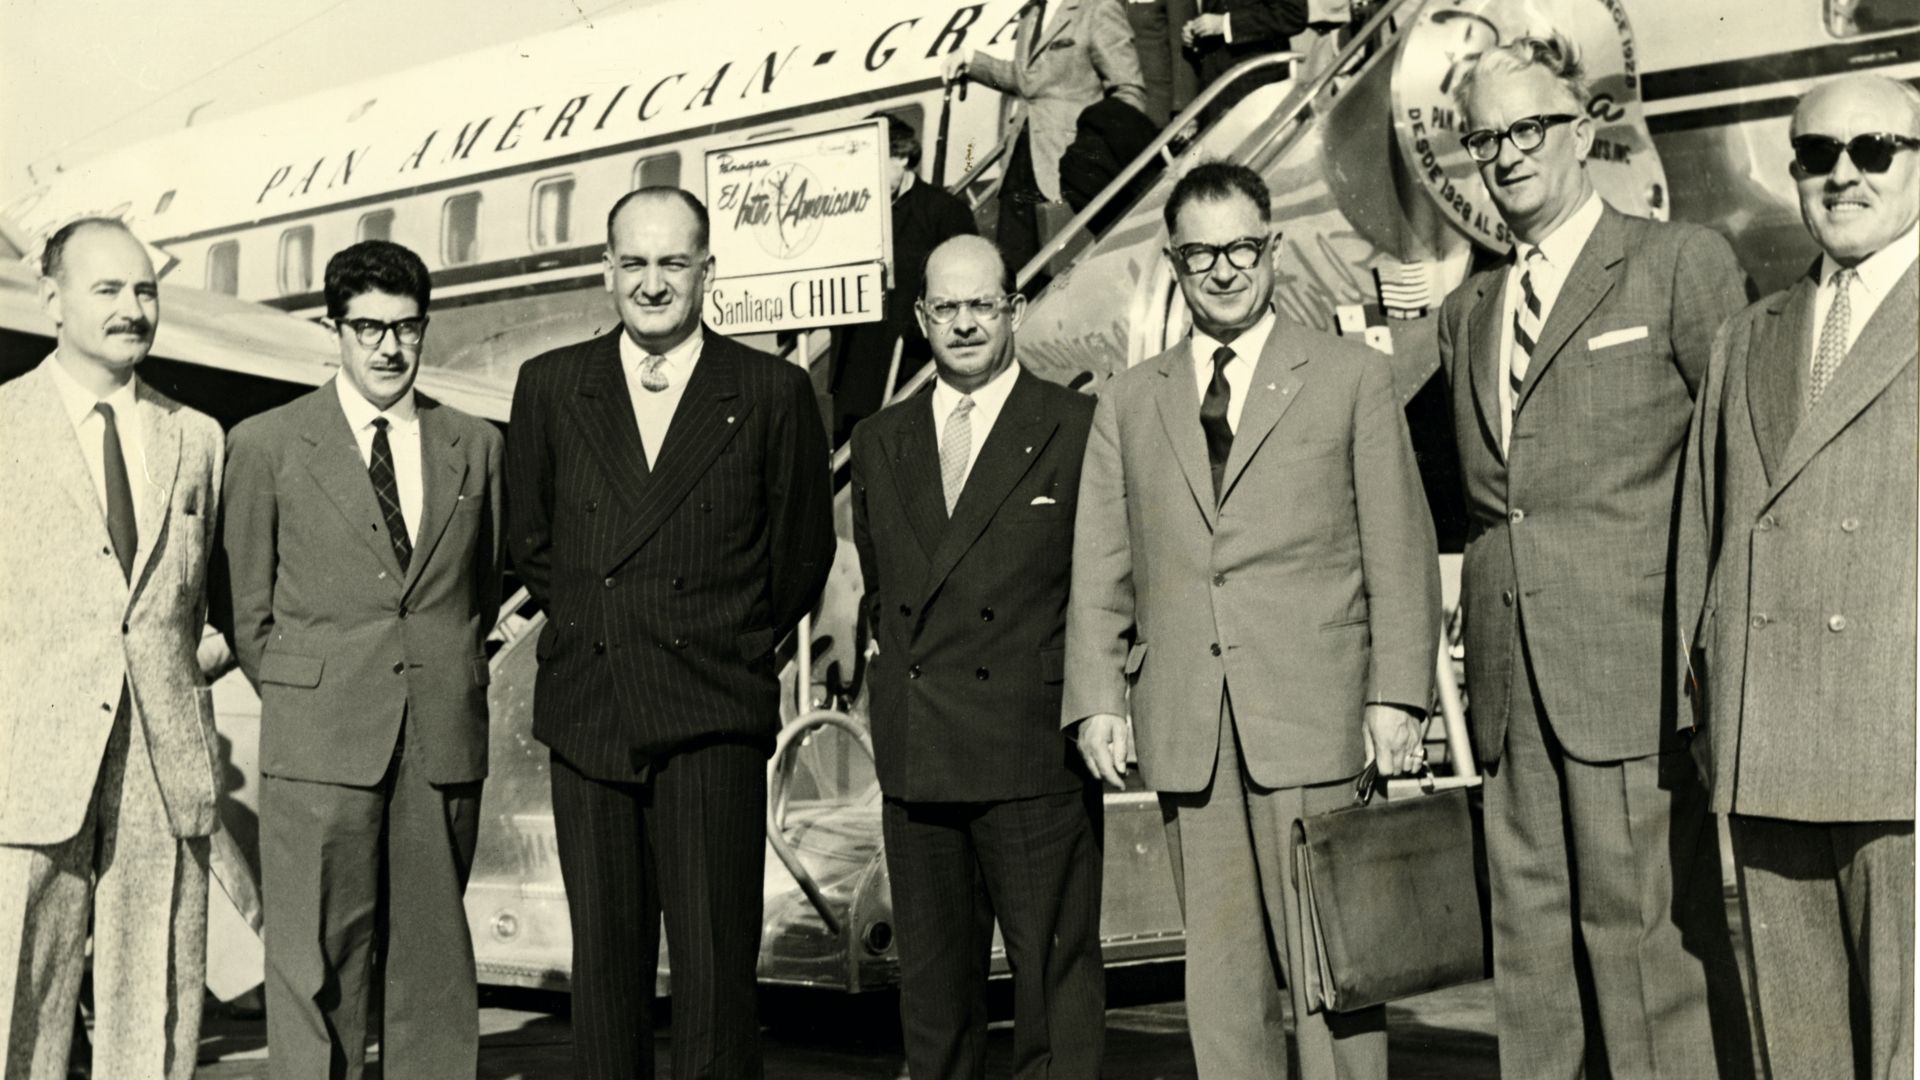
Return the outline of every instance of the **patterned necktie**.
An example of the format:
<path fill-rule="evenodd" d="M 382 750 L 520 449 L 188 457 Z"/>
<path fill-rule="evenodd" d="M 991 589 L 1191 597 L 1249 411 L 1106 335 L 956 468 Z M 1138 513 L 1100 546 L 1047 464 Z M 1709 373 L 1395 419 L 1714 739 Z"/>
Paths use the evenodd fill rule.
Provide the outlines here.
<path fill-rule="evenodd" d="M 1847 353 L 1850 324 L 1850 287 L 1858 273 L 1852 268 L 1842 268 L 1833 275 L 1832 282 L 1834 294 L 1822 328 L 1811 373 L 1808 396 L 1808 409 L 1815 405 L 1831 381 Z"/>
<path fill-rule="evenodd" d="M 102 462 L 106 493 L 106 514 L 108 531 L 114 551 L 123 571 L 123 577 L 130 581 L 133 562 L 138 542 L 138 531 L 128 472 L 117 429 L 116 418 L 113 407 L 104 401 L 96 404 L 95 409 L 103 418 Z"/>
<path fill-rule="evenodd" d="M 940 466 L 947 514 L 951 517 L 965 483 L 971 446 L 971 426 L 970 415 L 975 403 L 970 396 L 962 396 L 950 414 L 941 440 L 940 453 Z"/>
<path fill-rule="evenodd" d="M 1523 272 L 1520 279 L 1520 297 L 1515 306 L 1513 330 L 1514 347 L 1510 355 L 1508 376 L 1512 410 L 1517 410 L 1523 384 L 1529 368 L 1532 353 L 1539 339 L 1543 324 L 1543 306 L 1534 285 L 1532 274 L 1536 261 L 1543 257 L 1538 248 L 1530 248 L 1525 251 Z"/>
<path fill-rule="evenodd" d="M 385 416 L 374 418 L 372 422 L 375 429 L 370 456 L 369 475 L 387 527 L 393 551 L 400 568 L 404 573 L 409 566 L 412 547 L 399 499 L 396 474 L 387 431 L 389 422 Z"/>
<path fill-rule="evenodd" d="M 1220 496 L 1225 467 L 1232 445 L 1233 433 L 1228 419 L 1231 389 L 1225 375 L 1225 368 L 1236 356 L 1230 346 L 1222 345 L 1212 355 L 1213 371 L 1201 403 L 1200 422 L 1205 434 L 1214 494 L 1217 502 Z"/>
<path fill-rule="evenodd" d="M 666 390 L 669 384 L 666 373 L 662 370 L 666 360 L 666 356 L 650 354 L 642 361 L 641 372 L 641 384 L 646 390 L 657 393 Z"/>

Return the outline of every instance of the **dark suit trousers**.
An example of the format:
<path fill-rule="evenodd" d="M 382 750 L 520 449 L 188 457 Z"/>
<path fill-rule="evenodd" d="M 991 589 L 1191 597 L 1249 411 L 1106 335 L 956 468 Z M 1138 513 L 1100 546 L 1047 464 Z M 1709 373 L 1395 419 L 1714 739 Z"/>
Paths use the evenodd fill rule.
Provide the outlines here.
<path fill-rule="evenodd" d="M 1038 188 L 1028 130 L 1022 129 L 1011 149 L 1000 189 L 995 240 L 1001 251 L 1010 274 L 1015 274 L 1040 251 L 1041 243 L 1038 207 L 1047 200 Z M 1046 275 L 1040 275 L 1024 290 L 1028 296 L 1035 295 L 1046 279 Z"/>
<path fill-rule="evenodd" d="M 1104 974 L 1099 941 L 1102 858 L 1101 792 L 1090 785 L 1083 791 L 988 803 L 883 802 L 882 821 L 900 960 L 902 1025 L 907 1062 L 914 1080 L 979 1080 L 985 1076 L 986 995 L 993 923 L 998 917 L 1014 983 L 1015 1012 L 1013 1077 L 1017 1080 L 1092 1080 L 1100 1076 L 1104 1035 Z"/>
<path fill-rule="evenodd" d="M 1584 762 L 1566 755 L 1552 731 L 1528 660 L 1517 670 L 1503 753 L 1484 778 L 1486 836 L 1491 887 L 1496 1011 L 1502 1076 L 1562 1080 L 1585 1077 L 1689 1079 L 1750 1076 L 1752 1052 L 1741 990 L 1725 919 L 1717 833 L 1691 759 L 1684 749 L 1622 761 Z"/>
<path fill-rule="evenodd" d="M 1912 822 L 1802 823 L 1734 814 L 1729 818 L 1752 965 L 1758 1023 L 1771 1075 L 1776 1080 L 1852 1077 L 1876 1080 L 1914 1076 L 1914 828 Z"/>
<path fill-rule="evenodd" d="M 725 741 L 657 758 L 645 783 L 602 781 L 583 775 L 556 753 L 551 760 L 554 823 L 573 936 L 572 1007 L 576 1076 L 581 1080 L 629 1080 L 655 1076 L 652 1010 L 663 913 L 669 949 L 673 1008 L 672 1075 L 676 1080 L 758 1080 L 763 1070 L 756 996 L 765 852 L 766 754 L 761 745 Z"/>
<path fill-rule="evenodd" d="M 379 1032 L 383 1076 L 472 1080 L 478 1064 L 477 996 L 473 950 L 463 903 L 477 832 L 481 782 L 435 787 L 407 755 L 405 727 L 384 778 L 372 788 L 262 776 L 260 794 L 262 883 L 270 1071 L 275 1080 L 356 1080 L 364 1074 L 374 979 L 384 970 L 384 1004 Z"/>

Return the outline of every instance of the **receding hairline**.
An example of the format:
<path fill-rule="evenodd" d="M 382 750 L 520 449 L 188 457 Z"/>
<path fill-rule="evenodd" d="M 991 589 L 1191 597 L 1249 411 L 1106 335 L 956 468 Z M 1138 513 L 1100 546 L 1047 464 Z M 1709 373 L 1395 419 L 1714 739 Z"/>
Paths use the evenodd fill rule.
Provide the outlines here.
<path fill-rule="evenodd" d="M 1904 81 L 1869 72 L 1858 72 L 1838 76 L 1814 87 L 1801 97 L 1790 118 L 1789 133 L 1798 133 L 1804 115 L 1809 108 L 1832 96 L 1849 92 L 1868 92 L 1884 100 L 1897 101 L 1905 105 L 1908 113 L 1909 134 L 1920 136 L 1920 89 Z"/>
<path fill-rule="evenodd" d="M 615 232 L 620 221 L 637 209 L 659 204 L 677 206 L 687 218 L 693 229 L 696 251 L 708 251 L 710 236 L 704 236 L 702 215 L 689 200 L 690 194 L 679 189 L 667 187 L 651 187 L 635 190 L 622 197 L 609 212 L 606 245 L 610 252 L 614 248 Z"/>
<path fill-rule="evenodd" d="M 44 264 L 44 251 L 42 258 L 42 276 L 58 281 L 66 277 L 71 259 L 70 253 L 76 243 L 94 232 L 115 232 L 129 241 L 147 263 L 149 276 L 155 276 L 151 258 L 144 245 L 125 222 L 117 218 L 99 217 L 88 217 L 71 222 L 56 233 L 65 232 L 65 236 L 59 240 L 60 253 L 57 266 L 48 273 Z"/>
<path fill-rule="evenodd" d="M 942 242 L 927 256 L 922 279 L 922 294 L 926 296 L 935 263 L 943 257 L 950 259 L 969 255 L 984 256 L 998 269 L 997 279 L 1003 289 L 1011 291 L 1013 286 L 1012 273 L 1002 252 L 994 243 L 981 236 L 970 234 L 961 234 Z"/>

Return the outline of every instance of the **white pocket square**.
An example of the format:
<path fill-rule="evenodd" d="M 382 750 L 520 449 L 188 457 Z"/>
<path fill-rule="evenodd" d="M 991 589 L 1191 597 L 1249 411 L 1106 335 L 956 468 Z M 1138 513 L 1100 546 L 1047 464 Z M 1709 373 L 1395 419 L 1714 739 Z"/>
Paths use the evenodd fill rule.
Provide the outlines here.
<path fill-rule="evenodd" d="M 1587 342 L 1588 352 L 1647 338 L 1649 329 L 1643 325 L 1635 327 L 1608 332 L 1589 338 Z"/>
<path fill-rule="evenodd" d="M 1055 505 L 1058 501 L 1051 496 L 1043 495 L 1035 497 L 1030 504 L 1035 506 L 1046 505 Z"/>

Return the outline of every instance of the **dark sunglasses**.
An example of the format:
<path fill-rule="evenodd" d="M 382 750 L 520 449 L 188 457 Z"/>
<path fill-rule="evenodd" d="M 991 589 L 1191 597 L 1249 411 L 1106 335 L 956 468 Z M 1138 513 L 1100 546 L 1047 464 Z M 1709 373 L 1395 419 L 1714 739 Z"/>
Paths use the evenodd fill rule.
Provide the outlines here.
<path fill-rule="evenodd" d="M 1791 141 L 1796 163 L 1803 172 L 1812 176 L 1827 176 L 1836 166 L 1843 150 L 1861 172 L 1871 174 L 1885 173 L 1890 167 L 1898 150 L 1920 147 L 1920 139 L 1902 135 L 1886 133 L 1858 134 L 1845 143 L 1830 136 L 1811 134 L 1793 137 Z"/>

